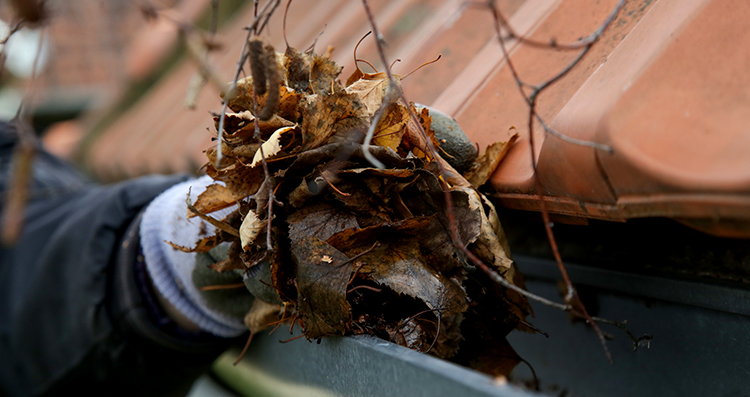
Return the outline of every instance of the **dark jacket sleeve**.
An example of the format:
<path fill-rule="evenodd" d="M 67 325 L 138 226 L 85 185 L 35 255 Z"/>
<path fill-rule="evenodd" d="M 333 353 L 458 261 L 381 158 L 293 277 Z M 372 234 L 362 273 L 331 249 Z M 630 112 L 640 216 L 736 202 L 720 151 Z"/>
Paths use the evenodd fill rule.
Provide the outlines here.
<path fill-rule="evenodd" d="M 137 213 L 160 193 L 185 177 L 154 176 L 103 187 L 87 183 L 68 167 L 41 151 L 35 160 L 30 203 L 26 210 L 23 234 L 16 246 L 0 248 L 0 395 L 60 394 L 69 390 L 77 393 L 101 391 L 106 394 L 165 395 L 185 393 L 192 382 L 224 347 L 224 341 L 198 336 L 188 339 L 169 332 L 149 314 L 148 295 L 134 265 L 138 258 Z M 0 128 L 0 193 L 7 194 L 8 159 L 13 146 L 13 138 L 3 123 Z"/>

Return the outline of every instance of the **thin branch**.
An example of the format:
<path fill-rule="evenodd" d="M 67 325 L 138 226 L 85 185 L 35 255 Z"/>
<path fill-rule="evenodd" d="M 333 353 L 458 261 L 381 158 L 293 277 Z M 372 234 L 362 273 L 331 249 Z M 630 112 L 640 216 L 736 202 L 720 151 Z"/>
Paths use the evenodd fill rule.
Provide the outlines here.
<path fill-rule="evenodd" d="M 206 221 L 218 229 L 237 237 L 240 237 L 238 230 L 226 223 L 216 219 L 199 211 L 191 202 L 190 195 L 191 197 L 191 188 L 189 187 L 186 199 L 186 203 L 189 210 L 197 216 Z"/>
<path fill-rule="evenodd" d="M 245 283 L 236 283 L 234 284 L 222 284 L 206 286 L 201 287 L 200 290 L 203 291 L 223 290 L 228 289 L 236 289 L 245 287 Z"/>
<path fill-rule="evenodd" d="M 537 114 L 535 114 L 536 119 L 547 133 L 562 140 L 566 142 L 585 147 L 590 147 L 594 149 L 600 150 L 612 154 L 614 153 L 614 149 L 607 145 L 602 144 L 584 140 L 573 138 L 563 134 L 552 128 L 547 125 L 541 117 Z"/>
<path fill-rule="evenodd" d="M 255 334 L 251 332 L 241 352 L 233 364 L 233 366 L 236 366 L 244 357 L 252 341 Z"/>
<path fill-rule="evenodd" d="M 532 47 L 559 50 L 576 50 L 592 44 L 597 41 L 603 30 L 598 30 L 590 35 L 577 41 L 568 43 L 558 43 L 556 39 L 553 38 L 548 41 L 544 41 L 532 39 L 516 32 L 509 23 L 507 19 L 501 14 L 498 16 L 500 17 L 499 21 L 503 29 L 508 32 L 505 38 L 510 40 L 514 40 Z M 483 8 L 487 6 L 486 2 L 471 1 L 464 4 L 479 8 Z M 605 26 L 609 24 L 612 21 L 608 21 Z"/>

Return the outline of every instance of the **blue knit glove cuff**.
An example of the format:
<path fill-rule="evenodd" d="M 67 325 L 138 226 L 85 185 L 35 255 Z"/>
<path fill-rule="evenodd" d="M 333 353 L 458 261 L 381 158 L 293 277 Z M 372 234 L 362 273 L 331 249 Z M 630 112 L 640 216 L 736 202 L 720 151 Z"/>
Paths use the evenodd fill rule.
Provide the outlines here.
<path fill-rule="evenodd" d="M 195 265 L 195 253 L 186 253 L 173 248 L 166 241 L 182 246 L 193 247 L 200 238 L 216 233 L 214 227 L 198 217 L 187 218 L 188 211 L 185 201 L 190 188 L 191 203 L 204 191 L 207 186 L 215 182 L 209 177 L 205 176 L 200 178 L 180 183 L 165 191 L 149 204 L 143 216 L 140 229 L 140 239 L 148 272 L 158 291 L 183 314 L 202 329 L 215 335 L 223 337 L 236 337 L 248 330 L 241 320 L 210 309 L 201 294 L 193 283 L 191 276 Z M 210 214 L 220 220 L 236 208 L 233 207 Z"/>

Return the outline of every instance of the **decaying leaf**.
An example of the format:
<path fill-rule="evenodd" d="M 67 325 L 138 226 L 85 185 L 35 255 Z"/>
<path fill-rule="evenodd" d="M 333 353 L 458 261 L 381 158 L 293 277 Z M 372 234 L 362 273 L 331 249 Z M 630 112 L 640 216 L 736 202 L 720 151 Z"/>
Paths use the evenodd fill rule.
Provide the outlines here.
<path fill-rule="evenodd" d="M 219 244 L 224 241 L 219 234 L 210 236 L 201 239 L 196 242 L 196 246 L 192 248 L 188 247 L 181 246 L 169 241 L 164 241 L 168 244 L 174 248 L 183 252 L 197 252 L 204 253 L 209 251 L 213 248 Z"/>
<path fill-rule="evenodd" d="M 337 65 L 335 62 L 328 58 L 319 56 L 314 54 L 310 66 L 310 82 L 309 89 L 315 94 L 330 94 L 335 92 L 337 88 L 340 89 L 339 85 L 336 83 L 336 79 L 343 69 L 343 67 Z"/>
<path fill-rule="evenodd" d="M 365 263 L 358 273 L 380 284 L 387 286 L 396 292 L 411 296 L 424 302 L 429 309 L 437 311 L 444 315 L 450 316 L 464 311 L 467 307 L 465 292 L 457 280 L 444 276 L 427 264 L 419 249 L 419 244 L 414 240 L 407 240 L 403 241 L 395 241 L 388 245 L 384 245 L 363 256 L 361 260 Z"/>
<path fill-rule="evenodd" d="M 389 81 L 386 73 L 382 72 L 373 74 L 364 74 L 356 81 L 346 87 L 346 92 L 355 95 L 365 107 L 369 116 L 372 117 L 381 106 L 388 91 Z M 400 83 L 400 76 L 394 76 L 397 85 Z"/>
<path fill-rule="evenodd" d="M 488 146 L 479 156 L 472 167 L 463 174 L 463 175 L 473 186 L 477 188 L 487 182 L 505 156 L 518 138 L 518 133 L 514 133 L 507 142 L 496 142 Z"/>
<path fill-rule="evenodd" d="M 253 167 L 262 162 L 263 158 L 271 159 L 282 150 L 281 141 L 283 135 L 291 133 L 294 127 L 285 127 L 279 129 L 273 133 L 269 139 L 261 145 L 261 150 L 258 150 L 255 154 L 252 161 L 249 166 Z"/>
<path fill-rule="evenodd" d="M 248 313 L 245 315 L 244 322 L 252 334 L 255 334 L 269 327 L 269 324 L 279 320 L 279 316 L 282 309 L 280 305 L 272 304 L 267 303 L 259 299 L 255 299 Z"/>
<path fill-rule="evenodd" d="M 351 319 L 351 308 L 346 299 L 346 287 L 352 272 L 352 266 L 347 264 L 348 258 L 342 253 L 316 237 L 308 237 L 296 241 L 292 248 L 292 256 L 296 265 L 296 283 L 299 294 L 298 298 L 299 312 L 305 326 L 305 334 L 308 339 L 315 339 L 326 335 L 343 334 L 348 330 Z M 332 259 L 329 263 L 320 260 L 324 255 Z"/>
<path fill-rule="evenodd" d="M 239 235 L 243 250 L 247 251 L 249 247 L 256 239 L 262 230 L 264 230 L 267 224 L 267 220 L 261 220 L 253 210 L 249 210 L 242 223 L 239 230 Z"/>
<path fill-rule="evenodd" d="M 195 207 L 199 212 L 207 214 L 236 205 L 237 201 L 245 197 L 219 184 L 213 184 L 208 186 L 204 192 L 200 194 L 194 204 Z M 189 212 L 187 217 L 192 217 L 196 216 L 193 212 Z"/>
<path fill-rule="evenodd" d="M 243 111 L 238 113 L 228 112 L 225 117 L 224 133 L 223 137 L 229 144 L 240 143 L 247 143 L 246 140 L 253 137 L 255 133 L 255 127 L 256 117 L 249 111 Z M 271 134 L 280 128 L 293 126 L 294 123 L 275 114 L 270 120 L 258 120 L 258 127 L 260 132 L 261 138 L 265 139 Z M 215 128 L 218 129 L 219 117 L 215 115 L 214 120 Z"/>
<path fill-rule="evenodd" d="M 346 120 L 354 120 L 355 124 L 368 125 L 368 120 L 365 110 L 355 97 L 345 91 L 339 91 L 329 95 L 320 94 L 306 96 L 301 105 L 303 120 L 301 126 L 303 133 L 303 150 L 313 149 L 320 146 L 341 129 L 350 129 L 354 127 Z"/>
<path fill-rule="evenodd" d="M 284 56 L 284 67 L 286 71 L 287 85 L 297 92 L 307 92 L 310 88 L 310 70 L 309 57 L 293 47 L 287 47 Z"/>
<path fill-rule="evenodd" d="M 290 226 L 289 231 L 289 237 L 292 242 L 311 237 L 316 237 L 324 241 L 335 234 L 344 230 L 358 229 L 358 224 L 355 216 L 344 210 L 330 206 L 318 205 L 305 208 L 289 216 L 287 220 Z"/>
<path fill-rule="evenodd" d="M 253 81 L 251 76 L 238 81 L 236 88 L 235 96 L 230 99 L 228 103 L 229 108 L 236 112 L 240 112 L 254 109 L 253 86 Z M 292 88 L 284 86 L 280 88 L 279 95 L 279 103 L 276 114 L 281 117 L 288 120 L 295 120 L 299 117 L 298 108 L 299 103 L 302 98 L 301 94 L 296 92 Z M 265 106 L 267 94 L 257 96 L 258 109 L 262 109 Z"/>

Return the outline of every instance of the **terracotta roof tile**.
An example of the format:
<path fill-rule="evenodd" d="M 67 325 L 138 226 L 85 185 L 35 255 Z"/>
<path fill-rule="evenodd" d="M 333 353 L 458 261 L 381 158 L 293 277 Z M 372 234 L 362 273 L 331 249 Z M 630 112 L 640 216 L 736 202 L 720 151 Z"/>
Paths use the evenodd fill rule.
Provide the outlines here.
<path fill-rule="evenodd" d="M 643 216 L 668 216 L 696 219 L 719 233 L 739 235 L 750 231 L 750 164 L 746 155 L 750 148 L 746 125 L 750 124 L 749 80 L 745 70 L 750 61 L 750 5 L 740 0 L 630 0 L 596 45 L 571 72 L 540 95 L 537 111 L 552 127 L 568 136 L 611 145 L 615 154 L 567 143 L 545 134 L 537 122 L 535 130 L 540 173 L 551 211 L 563 214 L 614 220 Z M 493 33 L 493 22 L 485 10 L 464 7 L 463 0 L 372 0 L 379 26 L 386 36 L 389 57 L 403 59 L 394 72 L 404 74 L 441 53 L 444 58 L 404 80 L 407 98 L 431 105 L 455 116 L 471 139 L 483 147 L 518 130 L 522 136 L 491 180 L 498 202 L 511 208 L 538 209 L 530 165 L 527 131 L 528 107 L 521 97 Z M 194 171 L 204 158 L 202 153 L 211 143 L 206 128 L 213 126 L 207 110 L 219 111 L 220 103 L 215 88 L 204 89 L 195 112 L 181 109 L 186 85 L 195 68 L 186 63 L 179 66 L 100 138 L 89 154 L 90 163 L 103 177 L 120 178 L 150 172 Z M 328 45 L 335 45 L 334 59 L 344 67 L 343 79 L 355 68 L 352 52 L 356 43 L 369 29 L 359 0 L 293 2 L 288 22 L 290 45 L 305 49 L 323 31 L 317 44 L 319 53 Z M 542 41 L 574 42 L 596 30 L 618 0 L 507 0 L 498 2 L 515 30 Z M 575 51 L 551 51 L 509 41 L 508 46 L 514 64 L 526 82 L 536 84 L 552 77 L 578 55 Z M 247 9 L 220 36 L 227 47 L 213 59 L 225 76 L 231 76 L 241 45 L 241 27 L 250 20 Z M 280 12 L 272 21 L 269 37 L 278 49 L 283 49 Z M 377 61 L 372 39 L 359 47 L 358 57 Z M 723 216 L 739 222 L 736 230 L 718 222 Z"/>

